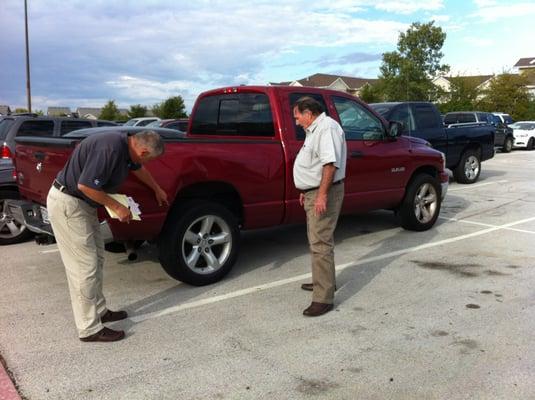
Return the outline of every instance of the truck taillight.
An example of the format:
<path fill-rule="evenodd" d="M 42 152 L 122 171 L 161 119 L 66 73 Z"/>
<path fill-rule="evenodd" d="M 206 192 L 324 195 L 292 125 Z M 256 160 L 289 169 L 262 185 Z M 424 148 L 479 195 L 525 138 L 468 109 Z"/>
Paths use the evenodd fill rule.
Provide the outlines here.
<path fill-rule="evenodd" d="M 13 158 L 13 154 L 5 142 L 0 148 L 0 158 L 5 159 L 11 159 Z"/>

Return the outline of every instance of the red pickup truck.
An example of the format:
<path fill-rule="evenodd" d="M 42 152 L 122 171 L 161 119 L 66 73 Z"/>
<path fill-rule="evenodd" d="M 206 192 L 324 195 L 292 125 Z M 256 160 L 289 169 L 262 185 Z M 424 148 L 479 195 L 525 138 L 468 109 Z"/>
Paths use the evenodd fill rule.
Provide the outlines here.
<path fill-rule="evenodd" d="M 155 128 L 166 140 L 166 154 L 146 165 L 170 198 L 170 207 L 159 207 L 152 195 L 134 176 L 130 176 L 119 192 L 130 195 L 141 205 L 142 221 L 123 224 L 100 213 L 104 224 L 109 224 L 115 241 L 148 240 L 158 242 L 160 263 L 171 277 L 195 285 L 204 285 L 218 281 L 230 270 L 238 255 L 240 229 L 247 230 L 305 221 L 305 214 L 298 201 L 299 193 L 294 186 L 292 173 L 294 160 L 303 143 L 305 133 L 293 120 L 292 104 L 302 96 L 311 96 L 322 103 L 326 113 L 341 123 L 346 135 L 348 154 L 345 187 L 346 192 L 342 214 L 359 213 L 377 209 L 394 209 L 403 228 L 420 231 L 431 228 L 437 219 L 448 184 L 444 155 L 433 149 L 422 139 L 401 136 L 398 123 L 389 123 L 356 98 L 342 92 L 302 87 L 265 86 L 240 86 L 209 91 L 200 95 L 193 109 L 187 133 Z M 35 232 L 53 234 L 46 220 L 46 195 L 54 177 L 65 163 L 74 146 L 89 135 L 112 129 L 120 129 L 134 132 L 145 128 L 116 127 L 79 130 L 61 138 L 18 138 L 15 159 L 19 189 L 24 200 L 10 203 L 11 213 Z"/>

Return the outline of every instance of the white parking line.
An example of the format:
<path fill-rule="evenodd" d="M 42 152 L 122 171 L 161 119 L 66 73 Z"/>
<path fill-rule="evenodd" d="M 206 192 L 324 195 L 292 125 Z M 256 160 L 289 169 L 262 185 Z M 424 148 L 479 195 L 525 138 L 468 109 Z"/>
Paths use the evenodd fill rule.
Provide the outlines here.
<path fill-rule="evenodd" d="M 277 281 L 236 291 L 221 295 L 186 303 L 171 307 L 155 312 L 137 315 L 130 317 L 131 320 L 136 323 L 155 318 L 206 305 L 211 304 L 277 287 L 303 280 L 311 278 L 311 273 L 304 274 Z M 366 258 L 353 262 L 339 265 L 335 268 L 339 272 L 345 269 L 368 263 L 402 255 L 426 249 L 451 243 L 482 235 L 502 229 L 507 229 L 513 226 L 518 225 L 535 220 L 535 216 L 521 220 L 498 226 L 492 226 L 476 232 L 425 244 L 372 257 Z"/>
<path fill-rule="evenodd" d="M 56 249 L 46 250 L 43 251 L 39 251 L 39 253 L 44 254 L 59 252 L 59 250 L 57 247 Z"/>
<path fill-rule="evenodd" d="M 508 182 L 508 180 L 498 180 L 500 181 L 487 182 L 479 184 L 465 185 L 461 187 L 448 188 L 448 192 L 453 191 L 458 191 L 470 189 L 477 188 L 484 186 Z"/>
<path fill-rule="evenodd" d="M 441 219 L 453 222 L 457 222 L 475 225 L 489 227 L 497 227 L 500 229 L 508 230 L 518 232 L 524 233 L 535 234 L 535 231 L 525 230 L 513 228 L 504 228 L 499 226 L 473 221 L 454 218 L 440 217 L 439 218 Z"/>

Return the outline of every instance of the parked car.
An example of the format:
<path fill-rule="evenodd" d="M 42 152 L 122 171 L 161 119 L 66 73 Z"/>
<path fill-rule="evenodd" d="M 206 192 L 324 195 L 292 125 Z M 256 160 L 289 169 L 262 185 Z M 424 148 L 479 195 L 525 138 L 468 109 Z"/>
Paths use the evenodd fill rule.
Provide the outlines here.
<path fill-rule="evenodd" d="M 495 127 L 495 131 L 494 146 L 507 153 L 512 150 L 513 140 L 513 131 L 499 117 L 491 113 L 475 111 L 465 111 L 461 112 L 451 112 L 446 114 L 444 118 L 444 126 L 451 127 L 460 124 L 489 124 Z"/>
<path fill-rule="evenodd" d="M 514 148 L 524 148 L 528 150 L 533 150 L 535 146 L 535 121 L 519 121 L 508 126 L 513 129 L 514 139 Z"/>
<path fill-rule="evenodd" d="M 122 125 L 127 126 L 145 126 L 151 123 L 156 121 L 160 121 L 160 118 L 156 117 L 140 117 L 138 118 L 134 118 L 129 120 Z"/>
<path fill-rule="evenodd" d="M 494 112 L 492 114 L 498 117 L 501 121 L 503 123 L 508 125 L 514 123 L 514 121 L 510 115 L 506 113 Z"/>
<path fill-rule="evenodd" d="M 131 176 L 119 191 L 131 196 L 139 203 L 142 212 L 141 221 L 124 224 L 101 213 L 104 224 L 109 226 L 116 241 L 154 240 L 158 243 L 160 263 L 171 277 L 195 285 L 202 285 L 216 282 L 229 272 L 238 255 L 240 229 L 252 229 L 305 222 L 305 214 L 299 202 L 300 193 L 293 184 L 293 163 L 303 144 L 305 131 L 294 122 L 292 106 L 302 96 L 312 96 L 322 104 L 327 114 L 339 121 L 346 134 L 348 151 L 343 214 L 382 209 L 394 210 L 403 228 L 419 231 L 430 229 L 439 215 L 442 199 L 448 188 L 448 175 L 444 166 L 444 155 L 428 146 L 426 141 L 413 137 L 400 136 L 400 123 L 389 123 L 353 96 L 338 91 L 304 87 L 276 86 L 240 86 L 214 90 L 200 94 L 193 109 L 187 134 L 168 129 L 154 128 L 166 141 L 166 149 L 163 156 L 145 165 L 168 195 L 170 207 L 159 207 L 153 195 L 137 178 Z M 18 138 L 16 164 L 19 188 L 25 200 L 20 202 L 10 202 L 10 210 L 33 231 L 53 233 L 44 219 L 47 192 L 54 178 L 76 145 L 84 137 L 46 138 Z M 136 127 L 117 127 L 121 132 L 136 132 L 145 128 Z M 94 133 L 94 128 L 74 133 L 78 136 Z"/>
<path fill-rule="evenodd" d="M 188 127 L 189 119 L 187 118 L 183 118 L 179 119 L 165 119 L 158 121 L 154 121 L 147 125 L 147 128 L 162 128 L 173 129 L 178 130 L 182 132 L 186 132 Z"/>
<path fill-rule="evenodd" d="M 442 122 L 442 118 L 434 105 L 428 102 L 399 102 L 395 103 L 378 103 L 369 105 L 373 108 L 387 120 L 403 122 L 403 134 L 427 140 L 434 148 L 444 153 L 446 157 L 446 166 L 453 171 L 453 175 L 458 182 L 470 184 L 476 182 L 481 172 L 481 162 L 494 157 L 495 128 L 486 121 L 487 115 L 481 115 L 481 122 L 457 122 L 449 124 L 453 121 L 466 121 L 470 118 L 479 118 L 478 113 L 447 113 L 444 118 L 445 128 Z M 451 114 L 457 114 L 454 119 Z"/>
<path fill-rule="evenodd" d="M 16 243 L 26 240 L 31 236 L 31 232 L 21 223 L 13 219 L 7 207 L 7 199 L 18 199 L 19 195 L 14 172 L 13 159 L 15 155 L 15 138 L 21 136 L 32 136 L 41 138 L 62 136 L 77 129 L 102 126 L 116 126 L 114 122 L 99 120 L 82 119 L 63 117 L 39 117 L 35 115 L 28 115 L 20 116 L 4 116 L 0 121 L 0 245 Z"/>

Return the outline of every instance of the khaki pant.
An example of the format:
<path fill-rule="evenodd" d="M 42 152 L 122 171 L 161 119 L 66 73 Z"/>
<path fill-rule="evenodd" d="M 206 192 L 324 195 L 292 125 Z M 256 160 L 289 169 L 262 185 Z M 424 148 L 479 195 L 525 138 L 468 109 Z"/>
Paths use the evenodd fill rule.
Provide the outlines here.
<path fill-rule="evenodd" d="M 53 186 L 48 193 L 47 204 L 48 214 L 66 272 L 76 327 L 80 338 L 86 337 L 98 332 L 103 328 L 100 318 L 106 311 L 106 302 L 102 291 L 103 279 L 104 245 L 100 232 L 97 211 L 85 201 L 61 192 Z"/>
<path fill-rule="evenodd" d="M 327 208 L 325 212 L 319 216 L 315 216 L 314 205 L 318 190 L 313 190 L 305 193 L 304 206 L 307 218 L 307 233 L 312 259 L 313 302 L 332 304 L 334 299 L 335 285 L 334 240 L 334 234 L 344 197 L 344 183 L 332 185 L 328 193 Z"/>

